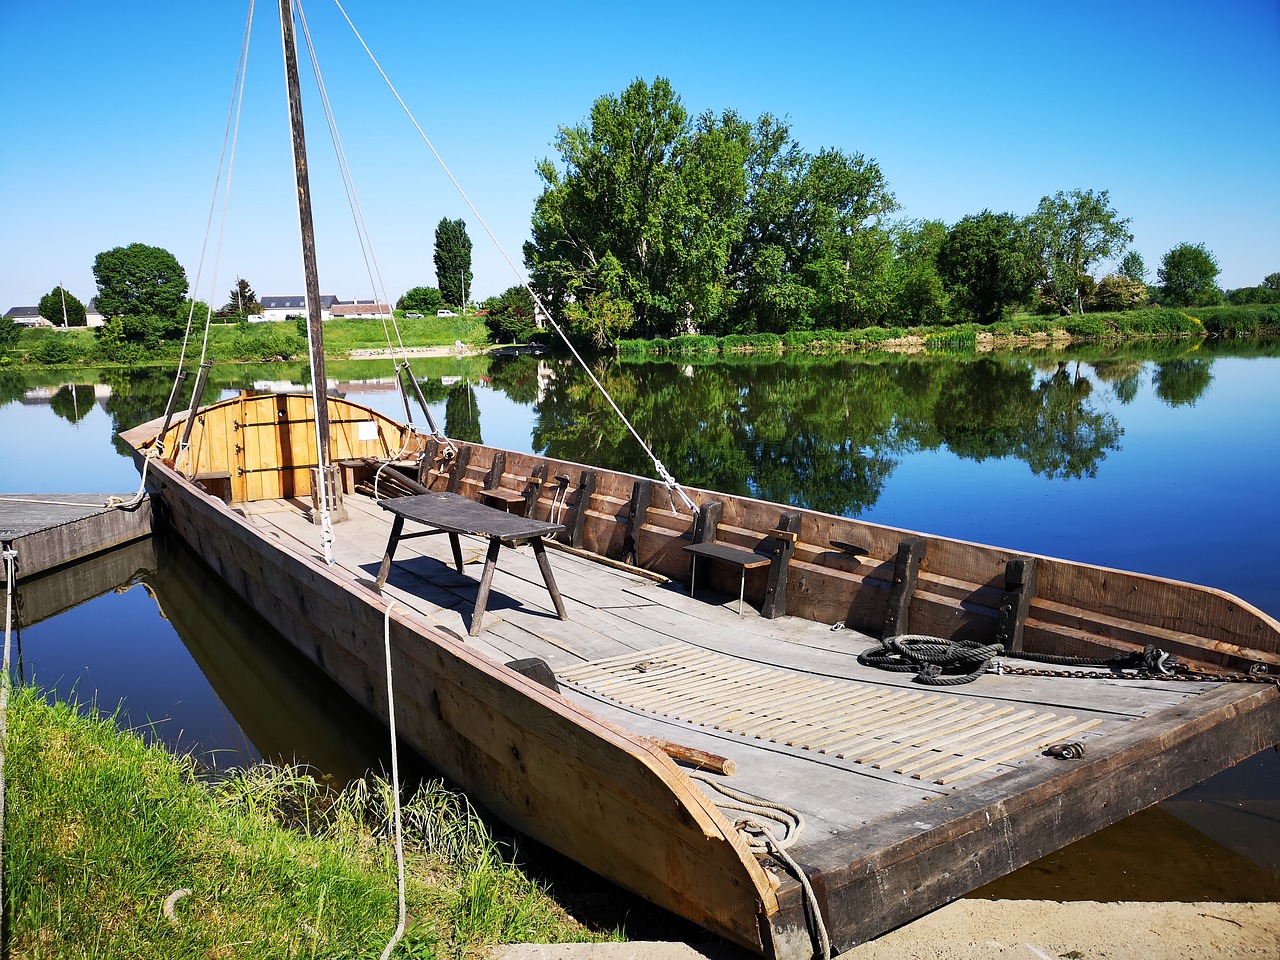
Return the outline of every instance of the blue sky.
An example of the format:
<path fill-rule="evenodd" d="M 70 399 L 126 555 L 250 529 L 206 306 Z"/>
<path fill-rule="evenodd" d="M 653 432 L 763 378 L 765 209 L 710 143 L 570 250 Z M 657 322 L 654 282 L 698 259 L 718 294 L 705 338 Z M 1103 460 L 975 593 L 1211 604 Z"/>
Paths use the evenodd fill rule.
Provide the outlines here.
<path fill-rule="evenodd" d="M 550 154 L 558 125 L 582 122 L 598 95 L 618 92 L 636 77 L 667 76 L 690 113 L 730 108 L 751 119 L 766 111 L 786 118 L 805 150 L 831 146 L 877 160 L 906 218 L 955 220 L 984 209 L 1028 214 L 1043 196 L 1065 189 L 1108 190 L 1154 280 L 1161 255 L 1180 242 L 1202 243 L 1218 257 L 1225 288 L 1256 284 L 1280 266 L 1280 1 L 1009 3 L 681 3 L 437 4 L 392 0 L 346 0 L 346 10 L 517 265 L 539 184 L 533 164 Z M 248 3 L 0 1 L 0 36 L 8 53 L 0 93 L 0 310 L 34 303 L 61 281 L 85 302 L 95 293 L 91 265 L 97 252 L 136 241 L 169 248 L 195 280 Z M 305 7 L 387 291 L 393 299 L 413 285 L 433 283 L 433 229 L 441 217 L 463 217 L 474 244 L 475 294 L 497 294 L 516 280 L 375 74 L 331 0 L 308 0 Z M 281 67 L 277 3 L 259 0 L 221 264 L 211 284 L 217 217 L 198 296 L 221 305 L 238 274 L 263 295 L 302 292 Z M 323 291 L 348 299 L 373 296 L 315 97 L 306 105 Z"/>

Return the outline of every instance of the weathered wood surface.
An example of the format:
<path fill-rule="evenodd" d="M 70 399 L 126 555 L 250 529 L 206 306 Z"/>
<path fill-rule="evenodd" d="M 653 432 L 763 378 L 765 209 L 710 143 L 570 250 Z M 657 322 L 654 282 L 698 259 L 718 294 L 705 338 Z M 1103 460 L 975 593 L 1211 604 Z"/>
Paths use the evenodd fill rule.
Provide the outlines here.
<path fill-rule="evenodd" d="M 786 662 L 796 673 L 754 707 L 745 698 L 717 704 L 713 685 L 690 685 L 682 691 L 693 717 L 663 716 L 656 673 L 653 695 L 636 706 L 598 695 L 584 687 L 562 685 L 563 695 L 634 735 L 675 741 L 734 762 L 734 788 L 796 806 L 811 825 L 793 853 L 823 878 L 832 918 L 846 946 L 872 935 L 882 920 L 856 913 L 863 887 L 841 909 L 831 905 L 832 890 L 856 881 L 825 852 L 833 845 L 869 857 L 865 842 L 894 822 L 909 837 L 915 823 L 935 823 L 935 813 L 980 790 L 994 822 L 1002 823 L 1011 795 L 986 791 L 985 785 L 1004 781 L 1060 807 L 1069 801 L 1043 792 L 1040 784 L 1096 762 L 1108 777 L 1115 749 L 1128 749 L 1146 722 L 1157 735 L 1172 716 L 1191 724 L 1203 709 L 1204 697 L 1237 698 L 1258 716 L 1221 732 L 1230 742 L 1193 760 L 1180 759 L 1182 773 L 1164 779 L 1157 767 L 1146 766 L 1125 785 L 1108 785 L 1117 796 L 1131 794 L 1151 803 L 1184 785 L 1185 769 L 1198 768 L 1202 777 L 1242 756 L 1267 735 L 1280 739 L 1280 708 L 1271 688 L 1190 683 L 991 676 L 969 687 L 939 692 L 917 686 L 908 675 L 883 673 L 858 665 L 855 654 L 873 644 L 869 638 L 790 617 L 773 620 L 737 617 L 732 598 L 719 605 L 688 598 L 678 584 L 659 584 L 570 553 L 556 560 L 574 620 L 562 625 L 548 608 L 532 557 L 514 556 L 494 587 L 496 615 L 474 647 L 499 663 L 537 655 L 564 677 L 588 661 L 648 662 L 657 649 L 675 642 L 737 659 L 742 689 L 763 664 Z M 911 892 L 884 912 L 899 922 L 961 894 L 1078 837 L 1080 829 L 1096 830 L 1121 816 L 1109 806 L 1059 827 L 1038 818 L 1010 825 L 1010 839 L 988 827 L 980 843 L 961 830 L 934 832 L 937 848 L 914 852 L 907 863 L 877 869 L 911 871 L 910 884 L 929 886 L 925 900 Z M 388 595 L 453 635 L 464 635 L 466 604 L 475 582 L 452 571 L 446 546 L 427 538 L 389 584 Z M 837 722 L 847 714 L 835 681 L 849 681 L 903 694 L 887 703 L 882 721 L 846 732 L 843 743 L 863 750 L 843 757 L 837 739 L 825 749 L 808 749 L 783 733 L 783 727 Z M 975 761 L 973 782 L 936 783 L 912 775 L 948 761 L 937 752 L 968 729 L 980 735 L 1002 730 L 1009 736 L 985 740 L 992 750 Z M 375 505 L 353 497 L 353 521 L 345 530 L 340 560 L 365 573 L 373 570 L 382 535 Z M 1074 721 L 1042 732 L 1081 738 L 1089 751 L 1083 765 L 1028 754 L 1024 738 L 1043 728 L 1023 726 L 1047 709 Z M 287 512 L 261 516 L 306 550 L 311 527 Z M 962 710 L 936 710 L 940 699 L 963 697 L 993 716 L 985 728 L 965 721 Z M 716 722 L 716 711 L 742 711 L 741 730 Z M 802 909 L 786 882 L 780 893 L 795 917 Z M 463 552 L 478 561 L 483 549 L 477 540 Z M 955 882 L 959 860 L 977 856 L 978 867 L 966 865 Z M 918 765 L 898 773 L 883 760 Z M 815 682 L 832 684 L 832 693 L 814 692 Z M 1253 732 L 1238 743 L 1232 738 L 1252 725 Z M 906 745 L 875 733 L 896 733 Z M 1022 754 L 1000 761 L 1011 748 Z M 933 733 L 939 743 L 919 739 Z M 989 855 L 998 841 L 1000 857 Z"/>
<path fill-rule="evenodd" d="M 399 695 L 396 702 L 398 730 L 479 802 L 521 830 L 644 896 L 760 952 L 772 952 L 759 918 L 774 913 L 773 885 L 731 825 L 658 747 L 642 743 L 532 681 L 487 660 L 398 606 L 389 613 Z M 150 470 L 174 527 L 243 598 L 377 717 L 387 714 L 380 642 L 387 602 L 359 584 L 358 575 L 327 567 L 313 555 L 279 549 L 249 521 L 193 488 L 162 464 Z"/>
<path fill-rule="evenodd" d="M 151 500 L 146 497 L 128 509 L 107 506 L 108 494 L 5 494 L 0 500 L 0 541 L 17 551 L 16 581 L 18 581 L 149 535 L 152 528 Z M 4 582 L 5 568 L 0 565 L 0 582 Z M 127 494 L 122 500 L 133 500 Z"/>
<path fill-rule="evenodd" d="M 691 783 L 647 737 L 679 743 L 735 763 L 734 788 L 797 807 L 811 826 L 791 851 L 810 874 L 838 948 L 872 936 L 1156 801 L 1280 739 L 1280 692 L 1273 686 L 988 676 L 956 692 L 972 709 L 856 662 L 888 616 L 899 544 L 916 536 L 921 542 L 915 588 L 899 607 L 912 632 L 991 639 L 999 628 L 1012 552 L 800 510 L 786 590 L 791 617 L 737 618 L 733 601 L 705 602 L 684 596 L 694 517 L 672 490 L 636 477 L 508 451 L 497 472 L 492 448 L 460 443 L 450 469 L 423 471 L 424 483 L 474 499 L 494 477 L 553 477 L 528 504 L 531 520 L 563 520 L 563 487 L 574 491 L 573 521 L 564 537 L 582 548 L 555 558 L 570 622 L 551 611 L 535 556 L 520 550 L 495 574 L 484 636 L 463 642 L 476 581 L 453 570 L 443 537 L 412 540 L 380 600 L 369 589 L 387 538 L 388 517 L 365 497 L 349 497 L 351 520 L 341 526 L 334 569 L 319 563 L 315 532 L 297 510 L 263 510 L 243 519 L 161 466 L 154 479 L 177 505 L 173 523 L 230 584 L 375 715 L 386 716 L 379 638 L 388 603 L 403 695 L 396 703 L 401 730 L 478 800 L 515 825 L 643 895 L 765 954 L 804 955 L 810 945 L 798 884 L 784 875 L 769 880 L 705 791 Z M 1280 623 L 1221 591 L 1037 556 L 1035 594 L 1016 598 L 1025 648 L 1096 654 L 1155 644 L 1229 667 L 1280 658 Z M 562 685 L 559 695 L 501 665 L 530 657 L 543 658 L 562 679 L 603 661 L 644 664 L 673 643 L 703 652 L 717 662 L 715 675 L 688 684 L 676 716 L 659 670 L 620 701 L 586 684 Z M 716 539 L 749 550 L 778 522 L 779 506 L 691 489 L 695 502 L 724 501 Z M 878 689 L 874 714 L 841 726 L 851 683 Z M 1043 738 L 1061 735 L 1083 740 L 1087 757 L 1065 762 L 1034 752 Z M 253 455 L 296 460 L 310 453 L 281 425 L 279 445 L 262 444 Z M 748 600 L 759 606 L 769 585 L 760 573 L 747 580 Z M 711 585 L 736 595 L 738 578 L 712 570 Z M 405 438 L 383 423 L 378 434 L 394 453 Z M 460 549 L 465 563 L 480 562 L 484 546 L 473 541 Z M 656 582 L 628 571 L 623 558 L 672 582 Z M 272 397 L 268 409 L 292 418 L 287 399 Z M 613 558 L 612 566 L 592 562 L 591 553 Z M 820 735 L 793 736 L 806 723 Z M 828 630 L 839 618 L 855 629 Z"/>

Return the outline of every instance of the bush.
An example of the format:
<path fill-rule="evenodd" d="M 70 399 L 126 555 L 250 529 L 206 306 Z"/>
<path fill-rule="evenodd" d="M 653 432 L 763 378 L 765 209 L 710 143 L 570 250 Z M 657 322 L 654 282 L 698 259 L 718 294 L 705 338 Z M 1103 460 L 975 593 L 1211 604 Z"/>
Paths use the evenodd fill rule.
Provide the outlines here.
<path fill-rule="evenodd" d="M 726 351 L 734 350 L 747 351 L 764 351 L 781 352 L 783 341 L 779 335 L 771 333 L 758 333 L 758 334 L 736 335 L 730 335 L 720 339 L 721 350 Z"/>
<path fill-rule="evenodd" d="M 70 338 L 62 335 L 44 337 L 32 350 L 31 357 L 36 363 L 47 365 L 61 365 L 75 362 L 82 358 L 83 354 L 77 343 L 73 342 Z"/>
<path fill-rule="evenodd" d="M 1102 337 L 1114 332 L 1114 328 L 1108 325 L 1100 315 L 1093 314 L 1091 315 L 1077 315 L 1059 320 L 1059 326 L 1069 334 L 1076 337 Z"/>
<path fill-rule="evenodd" d="M 717 353 L 721 347 L 721 343 L 716 337 L 708 335 L 682 335 L 666 342 L 668 346 L 668 352 L 677 354 L 700 353 Z"/>
<path fill-rule="evenodd" d="M 1183 312 L 1171 309 L 1163 308 L 1155 310 L 1141 311 L 1121 314 L 1115 319 L 1120 331 L 1127 334 L 1155 336 L 1201 336 L 1205 332 L 1199 321 Z"/>
<path fill-rule="evenodd" d="M 1201 322 L 1206 333 L 1218 336 L 1245 336 L 1280 331 L 1280 305 L 1250 304 L 1250 305 L 1197 308 L 1194 315 Z"/>

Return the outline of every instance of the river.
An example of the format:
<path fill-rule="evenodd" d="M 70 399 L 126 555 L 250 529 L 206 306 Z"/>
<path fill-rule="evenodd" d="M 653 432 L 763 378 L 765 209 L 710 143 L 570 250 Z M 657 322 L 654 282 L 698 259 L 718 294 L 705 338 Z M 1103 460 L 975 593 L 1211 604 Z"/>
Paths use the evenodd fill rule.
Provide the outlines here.
<path fill-rule="evenodd" d="M 659 458 L 680 481 L 964 539 L 1208 584 L 1280 617 L 1280 580 L 1274 547 L 1280 527 L 1280 343 L 1196 344 L 1178 342 L 980 356 L 937 355 L 602 362 L 594 370 Z M 306 761 L 339 780 L 382 763 L 384 749 L 378 727 L 281 645 L 177 544 L 160 539 L 78 575 L 83 598 L 68 609 L 31 591 L 15 673 L 110 712 L 175 749 L 190 750 L 214 768 L 262 758 Z M 1280 899 L 1280 754 L 1268 751 L 1171 800 L 992 885 L 992 895 L 1079 899 Z M 139 479 L 113 433 L 162 413 L 170 382 L 163 371 L 0 370 L 0 492 L 133 492 Z M 416 360 L 433 415 L 452 436 L 654 476 L 650 461 L 584 376 L 559 359 L 523 355 Z M 329 362 L 331 389 L 403 419 L 389 361 Z M 273 389 L 306 381 L 298 364 L 217 366 L 204 400 L 246 388 Z"/>

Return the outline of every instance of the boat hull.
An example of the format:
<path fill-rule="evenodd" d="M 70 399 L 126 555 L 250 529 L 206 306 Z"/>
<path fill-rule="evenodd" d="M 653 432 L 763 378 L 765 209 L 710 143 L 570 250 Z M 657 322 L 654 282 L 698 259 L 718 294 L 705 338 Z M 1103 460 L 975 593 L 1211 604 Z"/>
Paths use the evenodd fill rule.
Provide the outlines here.
<path fill-rule="evenodd" d="M 257 465 L 234 462 L 246 446 L 234 436 L 246 424 L 306 419 L 300 398 L 247 397 L 203 409 L 184 471 L 144 455 L 158 428 L 147 424 L 125 435 L 145 464 L 158 515 L 248 604 L 377 718 L 388 717 L 383 639 L 390 636 L 396 688 L 396 721 L 400 734 L 474 799 L 510 825 L 646 898 L 767 957 L 809 957 L 814 951 L 813 905 L 801 884 L 749 849 L 729 818 L 654 743 L 485 656 L 456 636 L 397 609 L 367 578 L 325 565 L 317 550 L 248 518 L 255 496 L 274 499 L 309 495 L 306 463 L 306 431 L 282 427 L 275 442 L 261 442 Z M 800 862 L 834 949 L 841 950 L 887 931 L 1203 779 L 1280 741 L 1280 692 L 1274 684 L 1223 684 L 1179 705 L 1160 709 L 1090 747 L 1088 759 L 1059 768 L 1026 765 L 805 846 Z M 1280 624 L 1236 598 L 1207 588 L 1038 557 L 1041 580 L 1023 627 L 1026 647 L 1078 654 L 1127 652 L 1159 640 L 1211 669 L 1280 661 Z M 581 555 L 679 580 L 688 577 L 691 517 L 677 498 L 639 477 L 474 445 L 454 444 L 450 456 L 431 460 L 430 444 L 354 403 L 330 401 L 334 420 L 378 422 L 374 447 L 386 454 L 427 454 L 422 481 L 478 499 L 484 488 L 558 477 L 530 501 L 533 513 L 563 520 Z M 824 623 L 844 618 L 870 632 L 881 623 L 895 590 L 895 551 L 910 532 L 799 510 L 798 544 L 784 588 L 788 613 Z M 1008 563 L 1017 553 L 930 536 L 918 587 L 902 607 L 913 631 L 989 639 L 997 631 Z M 782 506 L 694 489 L 695 501 L 723 503 L 722 537 L 728 542 L 747 545 L 779 523 Z M 183 473 L 248 478 L 220 489 L 233 503 L 208 493 Z M 761 604 L 769 585 L 755 575 L 745 581 L 747 601 Z M 737 592 L 736 573 L 712 570 L 711 585 Z M 339 438 L 335 459 L 363 454 Z M 345 478 L 352 488 L 362 483 L 354 466 Z"/>

